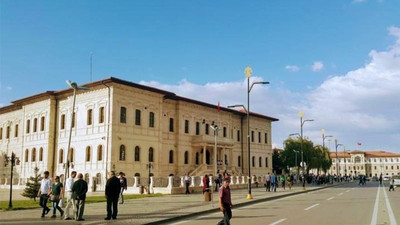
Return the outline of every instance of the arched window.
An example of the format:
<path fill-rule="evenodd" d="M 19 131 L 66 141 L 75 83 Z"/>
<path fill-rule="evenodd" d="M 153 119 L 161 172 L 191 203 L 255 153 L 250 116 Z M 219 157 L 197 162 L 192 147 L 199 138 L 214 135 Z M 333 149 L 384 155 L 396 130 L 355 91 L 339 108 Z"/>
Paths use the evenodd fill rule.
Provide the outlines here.
<path fill-rule="evenodd" d="M 37 132 L 37 122 L 38 122 L 36 117 L 35 119 L 34 117 L 33 128 L 33 132 Z"/>
<path fill-rule="evenodd" d="M 148 158 L 149 162 L 154 162 L 154 151 L 152 147 L 149 148 L 149 153 Z"/>
<path fill-rule="evenodd" d="M 135 125 L 141 125 L 141 110 L 137 109 L 135 111 Z"/>
<path fill-rule="evenodd" d="M 34 148 L 32 149 L 31 158 L 31 162 L 35 162 L 36 160 L 36 148 Z"/>
<path fill-rule="evenodd" d="M 149 115 L 149 127 L 154 127 L 155 121 L 155 119 L 154 112 L 150 112 Z"/>
<path fill-rule="evenodd" d="M 195 157 L 195 162 L 197 166 L 199 163 L 199 154 L 200 153 L 196 152 Z"/>
<path fill-rule="evenodd" d="M 355 156 L 355 163 L 360 163 L 361 161 L 361 157 L 357 156 L 356 158 Z"/>
<path fill-rule="evenodd" d="M 238 167 L 242 166 L 241 165 L 241 156 L 238 156 Z"/>
<path fill-rule="evenodd" d="M 93 111 L 92 109 L 88 109 L 87 112 L 87 125 L 92 125 Z"/>
<path fill-rule="evenodd" d="M 134 158 L 135 156 L 135 161 L 140 161 L 140 150 L 139 146 L 136 146 L 135 149 L 135 155 Z"/>
<path fill-rule="evenodd" d="M 72 148 L 70 148 L 69 156 L 68 160 L 69 158 L 69 162 L 74 162 L 74 149 Z"/>
<path fill-rule="evenodd" d="M 268 169 L 268 157 L 266 157 L 265 160 L 265 165 Z"/>
<path fill-rule="evenodd" d="M 62 164 L 63 162 L 63 149 L 60 149 L 59 152 L 59 164 Z"/>
<path fill-rule="evenodd" d="M 39 153 L 39 160 L 40 162 L 43 161 L 43 148 L 40 148 Z"/>
<path fill-rule="evenodd" d="M 174 163 L 174 156 L 173 152 L 174 154 L 173 150 L 170 150 L 169 153 L 169 163 L 172 163 L 170 164 Z"/>
<path fill-rule="evenodd" d="M 120 146 L 119 159 L 121 161 L 125 161 L 126 154 L 125 150 L 125 146 L 123 145 Z"/>
<path fill-rule="evenodd" d="M 262 157 L 259 157 L 259 167 L 262 167 Z"/>
<path fill-rule="evenodd" d="M 189 162 L 189 155 L 188 151 L 185 151 L 184 156 L 184 164 L 188 164 Z"/>
<path fill-rule="evenodd" d="M 27 148 L 25 151 L 25 162 L 28 162 L 29 156 L 29 151 Z"/>
<path fill-rule="evenodd" d="M 62 114 L 60 120 L 60 128 L 61 130 L 65 129 L 65 114 Z"/>
<path fill-rule="evenodd" d="M 104 121 L 104 107 L 100 107 L 99 112 L 99 123 L 103 123 Z"/>
<path fill-rule="evenodd" d="M 225 153 L 224 158 L 224 164 L 227 165 L 228 165 L 228 157 Z"/>
<path fill-rule="evenodd" d="M 120 123 L 126 123 L 126 109 L 125 107 L 121 107 L 120 110 Z"/>
<path fill-rule="evenodd" d="M 44 131 L 45 127 L 45 118 L 43 115 L 41 118 L 40 127 L 40 131 Z"/>
<path fill-rule="evenodd" d="M 99 145 L 97 149 L 97 161 L 102 161 L 102 145 Z"/>
<path fill-rule="evenodd" d="M 91 160 L 91 148 L 92 147 L 88 146 L 86 148 L 86 159 L 85 157 L 86 162 L 90 162 Z"/>
<path fill-rule="evenodd" d="M 30 133 L 30 120 L 27 120 L 26 125 L 26 133 Z"/>
<path fill-rule="evenodd" d="M 252 159 L 252 167 L 255 167 L 255 156 L 253 156 Z"/>

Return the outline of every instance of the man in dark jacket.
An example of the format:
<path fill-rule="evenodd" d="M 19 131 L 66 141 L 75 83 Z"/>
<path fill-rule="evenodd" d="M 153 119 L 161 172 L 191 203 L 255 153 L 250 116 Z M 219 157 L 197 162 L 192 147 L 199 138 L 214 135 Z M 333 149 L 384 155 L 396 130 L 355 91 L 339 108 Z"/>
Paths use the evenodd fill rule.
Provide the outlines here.
<path fill-rule="evenodd" d="M 88 190 L 88 185 L 86 181 L 82 179 L 84 178 L 83 177 L 82 173 L 79 173 L 77 177 L 78 177 L 78 181 L 74 182 L 72 189 L 72 198 L 75 199 L 76 209 L 75 221 L 84 221 L 84 219 L 82 217 L 84 212 L 84 208 L 85 204 L 86 194 Z"/>
<path fill-rule="evenodd" d="M 111 171 L 110 173 L 109 171 L 109 178 L 107 181 L 105 191 L 105 196 L 107 200 L 107 216 L 104 220 L 117 219 L 118 207 L 118 199 L 120 194 L 121 188 L 120 180 L 115 176 L 115 172 Z"/>

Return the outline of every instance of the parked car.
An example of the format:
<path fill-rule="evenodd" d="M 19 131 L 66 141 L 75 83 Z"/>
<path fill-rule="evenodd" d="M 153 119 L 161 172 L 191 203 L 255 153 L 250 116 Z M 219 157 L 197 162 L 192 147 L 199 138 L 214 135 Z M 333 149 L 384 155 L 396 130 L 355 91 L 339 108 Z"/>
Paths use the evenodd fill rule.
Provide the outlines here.
<path fill-rule="evenodd" d="M 391 177 L 386 175 L 386 176 L 383 177 L 384 182 L 385 181 L 389 181 Z"/>
<path fill-rule="evenodd" d="M 396 186 L 400 186 L 400 175 L 396 175 L 392 176 L 392 179 L 394 179 L 394 185 Z"/>

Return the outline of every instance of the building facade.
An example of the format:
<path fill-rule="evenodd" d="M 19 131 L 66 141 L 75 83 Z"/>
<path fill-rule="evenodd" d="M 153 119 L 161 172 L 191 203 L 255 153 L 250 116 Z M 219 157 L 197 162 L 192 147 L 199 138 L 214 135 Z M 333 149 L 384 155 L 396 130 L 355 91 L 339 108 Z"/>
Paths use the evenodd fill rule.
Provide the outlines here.
<path fill-rule="evenodd" d="M 369 177 L 378 177 L 382 174 L 384 176 L 391 176 L 396 175 L 400 173 L 400 154 L 382 151 L 364 151 L 356 150 L 354 151 L 338 152 L 337 154 L 332 151 L 330 155 L 332 159 L 332 165 L 329 171 L 330 174 L 349 175 L 354 176 L 361 175 L 365 175 Z"/>
<path fill-rule="evenodd" d="M 90 89 L 86 91 L 77 91 L 76 104 L 72 117 L 73 90 L 49 91 L 12 102 L 12 105 L 0 108 L 0 142 L 1 162 L 14 151 L 19 160 L 15 168 L 14 184 L 24 185 L 28 177 L 32 176 L 35 166 L 41 172 L 48 170 L 53 175 L 63 175 L 67 158 L 72 162 L 72 169 L 82 173 L 91 186 L 103 187 L 107 172 L 112 170 L 125 172 L 128 178 L 128 183 L 132 184 L 134 176 L 143 177 L 165 177 L 171 175 L 181 176 L 187 173 L 194 175 L 214 174 L 214 161 L 218 161 L 218 169 L 222 171 L 226 170 L 233 175 L 247 174 L 247 119 L 245 113 L 221 107 L 217 111 L 217 106 L 179 96 L 174 93 L 114 78 L 111 78 L 83 85 Z M 255 175 L 261 175 L 272 171 L 271 123 L 279 120 L 272 117 L 251 113 L 250 122 L 251 172 Z M 9 183 L 10 168 L 2 163 L 0 167 L 0 185 Z M 217 148 L 214 149 L 214 132 L 210 125 L 218 125 Z M 67 149 L 70 130 L 72 134 L 69 156 Z"/>

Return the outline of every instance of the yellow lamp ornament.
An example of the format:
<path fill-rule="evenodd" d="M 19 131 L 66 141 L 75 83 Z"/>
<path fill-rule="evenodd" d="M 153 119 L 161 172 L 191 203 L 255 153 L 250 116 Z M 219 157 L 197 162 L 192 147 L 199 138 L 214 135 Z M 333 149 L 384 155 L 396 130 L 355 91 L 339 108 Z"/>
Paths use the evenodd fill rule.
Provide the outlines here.
<path fill-rule="evenodd" d="M 251 77 L 252 73 L 252 68 L 250 67 L 246 67 L 244 71 L 245 72 L 245 76 L 248 78 Z"/>
<path fill-rule="evenodd" d="M 301 111 L 298 113 L 299 117 L 303 117 L 304 113 Z"/>

